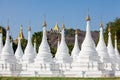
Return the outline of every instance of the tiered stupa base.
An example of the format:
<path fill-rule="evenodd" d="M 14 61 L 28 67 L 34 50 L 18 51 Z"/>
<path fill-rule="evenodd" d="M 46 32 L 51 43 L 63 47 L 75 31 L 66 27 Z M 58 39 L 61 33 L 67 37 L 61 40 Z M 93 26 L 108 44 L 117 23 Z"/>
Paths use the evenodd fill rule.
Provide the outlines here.
<path fill-rule="evenodd" d="M 100 64 L 96 62 L 90 62 L 86 63 L 80 62 L 82 63 L 78 62 L 74 62 L 73 64 L 72 62 L 72 66 L 71 64 L 72 68 L 70 70 L 65 72 L 65 76 L 68 77 L 101 77 L 102 75 L 102 73 L 99 68 Z"/>
<path fill-rule="evenodd" d="M 34 63 L 34 69 L 37 74 L 38 77 L 42 76 L 43 77 L 47 77 L 45 76 L 50 77 L 55 77 L 60 75 L 59 72 L 59 66 L 57 64 L 53 63 Z"/>
<path fill-rule="evenodd" d="M 19 75 L 21 71 L 22 66 L 20 64 L 14 63 L 9 63 L 2 61 L 4 62 L 0 61 L 0 76 L 19 76 Z"/>
<path fill-rule="evenodd" d="M 25 76 L 28 77 L 35 77 L 35 72 L 33 63 L 27 64 L 23 63 L 25 64 L 22 64 L 22 70 L 20 74 L 20 76 L 25 77 Z"/>

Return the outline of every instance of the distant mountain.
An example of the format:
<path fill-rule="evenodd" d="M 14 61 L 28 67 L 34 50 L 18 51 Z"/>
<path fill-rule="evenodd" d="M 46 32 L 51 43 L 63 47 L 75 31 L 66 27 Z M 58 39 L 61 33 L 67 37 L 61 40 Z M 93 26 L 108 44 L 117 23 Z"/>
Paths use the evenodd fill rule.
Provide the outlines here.
<path fill-rule="evenodd" d="M 65 32 L 65 39 L 70 51 L 71 54 L 71 51 L 74 45 L 75 35 L 75 30 L 73 29 L 66 29 Z M 49 45 L 52 46 L 50 47 L 55 49 L 55 51 L 56 51 L 58 39 L 58 37 L 61 38 L 61 37 L 60 33 L 52 31 L 48 31 L 48 33 L 47 33 Z M 85 37 L 85 35 L 86 31 L 78 30 L 78 40 L 79 46 L 81 49 L 81 45 Z M 91 31 L 92 37 L 96 44 L 97 40 L 98 42 L 99 35 L 99 31 Z"/>
<path fill-rule="evenodd" d="M 48 31 L 48 36 L 47 34 L 49 42 L 51 46 L 52 47 L 56 47 L 57 46 L 58 38 L 58 37 L 61 38 L 61 37 L 60 33 L 55 32 L 51 31 Z M 65 34 L 66 43 L 69 44 L 70 44 L 74 45 L 75 35 L 75 30 L 73 29 L 66 29 Z M 80 47 L 84 39 L 86 31 L 78 30 L 78 39 L 79 45 Z M 99 31 L 91 31 L 92 37 L 95 42 L 97 42 L 99 37 Z"/>

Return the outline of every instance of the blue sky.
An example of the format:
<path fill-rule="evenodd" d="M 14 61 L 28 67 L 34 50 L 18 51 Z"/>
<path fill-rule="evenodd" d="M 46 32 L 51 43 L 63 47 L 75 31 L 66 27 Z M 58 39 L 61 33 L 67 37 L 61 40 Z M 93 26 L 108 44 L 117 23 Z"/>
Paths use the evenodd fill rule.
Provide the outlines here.
<path fill-rule="evenodd" d="M 0 0 L 0 25 L 6 27 L 8 18 L 9 18 L 9 23 L 11 30 L 11 35 L 15 38 L 18 36 L 20 24 L 24 25 L 23 26 L 23 31 L 26 38 L 27 38 L 27 30 L 29 21 L 31 22 L 30 24 L 32 28 L 32 33 L 43 30 L 42 29 L 42 23 L 44 19 L 44 16 L 46 16 L 47 26 L 48 24 L 47 28 L 49 29 L 53 28 L 57 21 L 59 25 L 60 28 L 61 26 L 63 21 L 64 21 L 66 28 L 74 28 L 74 29 L 78 28 L 82 30 L 85 30 L 86 24 L 85 17 L 86 19 L 87 12 L 89 8 L 89 13 L 91 17 L 91 30 L 99 30 L 99 23 L 101 19 L 101 16 L 105 27 L 106 25 L 106 23 L 110 21 L 113 21 L 116 17 L 120 17 L 120 0 Z M 64 16 L 64 20 L 63 18 Z"/>

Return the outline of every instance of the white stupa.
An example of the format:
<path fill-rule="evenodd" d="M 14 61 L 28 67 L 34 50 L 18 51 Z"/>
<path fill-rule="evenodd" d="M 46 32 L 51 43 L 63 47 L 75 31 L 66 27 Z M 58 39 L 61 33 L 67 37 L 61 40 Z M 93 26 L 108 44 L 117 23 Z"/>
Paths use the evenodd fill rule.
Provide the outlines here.
<path fill-rule="evenodd" d="M 120 56 L 117 45 L 117 36 L 115 32 L 115 42 L 114 46 L 115 45 L 114 49 L 115 53 L 117 62 L 116 60 L 117 64 L 116 65 L 116 69 L 117 71 L 118 69 L 119 73 L 116 74 L 119 74 L 120 74 L 120 61 Z M 120 75 L 119 75 L 119 76 L 120 76 Z"/>
<path fill-rule="evenodd" d="M 86 33 L 85 38 L 82 44 L 80 53 L 79 54 L 77 62 L 73 62 L 72 65 L 71 63 L 72 69 L 69 70 L 71 71 L 65 72 L 65 73 L 67 77 L 71 77 L 69 76 L 75 77 L 73 76 L 78 77 L 99 77 L 103 74 L 102 73 L 100 70 L 100 61 L 98 55 L 98 54 L 95 48 L 95 44 L 93 40 L 92 39 L 90 29 L 90 16 L 88 15 L 86 19 L 87 20 Z"/>
<path fill-rule="evenodd" d="M 10 38 L 10 42 L 11 48 L 12 53 L 14 54 L 13 45 L 13 40 L 14 39 Z"/>
<path fill-rule="evenodd" d="M 25 49 L 24 54 L 22 58 L 22 62 L 25 63 L 30 64 L 28 63 L 33 63 L 34 61 L 35 55 L 33 46 L 31 40 L 31 27 L 29 27 L 28 30 L 28 40 L 27 45 Z"/>
<path fill-rule="evenodd" d="M 3 43 L 2 32 L 2 28 L 0 28 L 0 54 L 1 54 L 3 47 Z"/>
<path fill-rule="evenodd" d="M 54 64 L 52 56 L 48 42 L 47 43 L 46 29 L 47 26 L 46 21 L 44 21 L 43 26 L 43 34 L 42 41 L 39 47 L 39 51 L 35 59 L 35 64 L 34 62 L 35 69 L 34 69 L 36 73 L 36 76 L 43 76 L 41 77 L 48 76 L 54 76 L 59 75 L 59 70 L 58 72 L 59 68 L 58 70 L 58 65 Z M 57 71 L 54 71 L 55 70 Z"/>
<path fill-rule="evenodd" d="M 100 57 L 101 62 L 106 63 L 110 63 L 110 59 L 107 49 L 106 45 L 104 41 L 103 30 L 103 25 L 101 21 L 100 26 L 100 30 L 99 37 L 99 41 L 97 45 L 96 49 L 98 53 L 98 54 Z"/>
<path fill-rule="evenodd" d="M 103 73 L 102 72 L 103 76 L 107 76 L 114 75 L 114 72 L 112 72 L 112 65 L 109 54 L 108 53 L 106 45 L 104 41 L 103 30 L 103 25 L 101 21 L 100 26 L 100 30 L 99 37 L 99 41 L 97 45 L 96 49 L 98 53 L 99 58 L 100 56 L 100 60 L 102 63 L 102 68 L 101 69 Z"/>
<path fill-rule="evenodd" d="M 46 33 L 46 25 L 47 27 L 46 21 L 44 21 L 43 26 L 43 35 L 41 44 L 40 44 L 38 53 L 35 59 L 35 63 L 51 63 L 53 61 L 52 56 L 49 45 L 48 45 Z"/>
<path fill-rule="evenodd" d="M 28 40 L 27 45 L 25 49 L 24 54 L 22 58 L 22 70 L 20 74 L 20 76 L 34 76 L 35 74 L 34 69 L 34 65 L 33 65 L 35 57 L 36 54 L 35 54 L 33 46 L 31 40 L 31 27 L 28 27 Z"/>
<path fill-rule="evenodd" d="M 115 45 L 114 49 L 116 57 L 116 63 L 117 61 L 115 72 L 115 77 L 119 77 L 120 75 L 120 57 L 117 45 L 117 36 L 115 31 L 115 44 L 113 45 Z"/>
<path fill-rule="evenodd" d="M 21 67 L 18 63 L 17 65 L 17 61 L 11 48 L 11 46 L 9 36 L 9 26 L 7 26 L 6 39 L 5 44 L 2 50 L 0 61 L 0 75 L 5 76 L 17 76 L 21 70 Z"/>
<path fill-rule="evenodd" d="M 2 50 L 1 56 L 1 60 L 5 60 L 3 61 L 10 63 L 8 62 L 12 63 L 16 63 L 16 59 L 12 50 L 11 47 L 9 36 L 9 26 L 7 26 L 7 28 L 6 39 L 5 44 Z"/>
<path fill-rule="evenodd" d="M 65 27 L 63 23 L 62 27 L 61 36 L 61 42 L 59 46 L 55 55 L 56 63 L 62 63 L 60 64 L 64 63 L 63 64 L 67 63 L 71 63 L 71 59 L 69 54 L 69 50 L 65 41 L 65 36 L 64 32 L 65 34 L 64 29 Z"/>
<path fill-rule="evenodd" d="M 109 25 L 108 29 L 108 33 L 109 31 L 108 36 L 108 43 L 107 47 L 109 55 L 111 59 L 112 64 L 114 64 L 115 65 L 117 61 L 116 58 L 115 52 L 112 44 L 111 35 L 111 31 L 110 33 L 111 30 Z"/>
<path fill-rule="evenodd" d="M 120 66 L 120 56 L 117 45 L 117 36 L 115 32 L 115 49 L 114 47 L 116 58 L 117 56 L 117 61 L 119 64 Z"/>
<path fill-rule="evenodd" d="M 37 41 L 35 37 L 34 42 L 34 50 L 36 56 L 37 54 L 36 47 L 36 43 Z"/>
<path fill-rule="evenodd" d="M 18 63 L 21 63 L 23 54 L 23 49 L 22 51 L 21 44 L 20 37 L 18 37 L 18 44 L 15 54 L 16 60 L 17 58 Z"/>
<path fill-rule="evenodd" d="M 79 56 L 79 57 L 78 61 L 82 63 L 83 61 L 83 63 L 86 62 L 99 62 L 99 59 L 98 54 L 95 48 L 95 44 L 91 36 L 90 27 L 90 16 L 88 15 L 86 19 L 87 20 L 86 33 L 85 38 L 82 44 L 81 49 Z"/>
<path fill-rule="evenodd" d="M 75 41 L 73 49 L 71 53 L 71 54 L 73 61 L 77 61 L 78 58 L 77 58 L 79 54 L 80 51 L 78 43 L 78 30 L 76 30 L 75 33 Z"/>
<path fill-rule="evenodd" d="M 112 44 L 111 34 L 110 30 L 111 32 L 110 26 L 109 24 L 108 30 L 109 34 L 108 32 L 108 44 L 107 48 L 110 58 L 112 65 L 113 72 L 111 73 L 115 72 L 116 77 L 118 74 L 120 77 L 119 73 L 120 75 L 120 71 L 116 72 L 116 70 L 120 70 L 120 69 L 117 57 L 115 53 L 115 51 Z"/>

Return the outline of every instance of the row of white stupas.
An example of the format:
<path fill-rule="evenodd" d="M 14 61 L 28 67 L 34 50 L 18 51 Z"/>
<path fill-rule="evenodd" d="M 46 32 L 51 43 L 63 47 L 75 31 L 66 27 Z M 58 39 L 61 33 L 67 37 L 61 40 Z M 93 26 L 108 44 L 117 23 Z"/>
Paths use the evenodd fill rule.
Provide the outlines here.
<path fill-rule="evenodd" d="M 46 30 L 46 23 L 44 20 L 43 27 L 43 35 L 41 44 L 40 44 L 38 53 L 36 53 L 35 45 L 37 45 L 34 42 L 34 48 L 31 41 L 31 29 L 29 26 L 28 33 L 28 40 L 27 45 L 25 49 L 24 54 L 23 53 L 21 46 L 21 42 L 19 37 L 18 40 L 18 46 L 16 51 L 14 55 L 14 53 L 10 42 L 9 35 L 10 37 L 9 26 L 7 27 L 6 40 L 5 44 L 3 47 L 2 37 L 2 33 L 0 33 L 0 76 L 24 76 L 51 77 L 59 77 L 57 76 L 66 77 L 109 77 L 113 76 L 118 77 L 120 77 L 120 58 L 119 53 L 117 47 L 117 38 L 115 35 L 115 47 L 113 48 L 111 37 L 111 33 L 109 29 L 108 37 L 108 41 L 107 48 L 104 41 L 103 32 L 103 26 L 101 22 L 100 27 L 100 32 L 99 41 L 96 48 L 94 41 L 91 36 L 90 27 L 90 16 L 88 15 L 86 19 L 87 20 L 86 33 L 85 38 L 82 44 L 81 49 L 82 50 L 79 49 L 78 40 L 77 41 L 78 37 L 77 32 L 76 30 L 75 36 L 75 40 L 74 47 L 72 51 L 71 56 L 69 54 L 69 50 L 66 44 L 65 39 L 64 28 L 65 28 L 64 24 L 62 25 L 61 38 L 61 42 L 58 41 L 58 46 L 57 51 L 54 58 L 53 56 L 52 56 L 49 45 L 47 41 Z"/>

